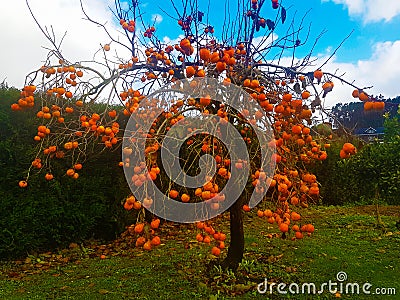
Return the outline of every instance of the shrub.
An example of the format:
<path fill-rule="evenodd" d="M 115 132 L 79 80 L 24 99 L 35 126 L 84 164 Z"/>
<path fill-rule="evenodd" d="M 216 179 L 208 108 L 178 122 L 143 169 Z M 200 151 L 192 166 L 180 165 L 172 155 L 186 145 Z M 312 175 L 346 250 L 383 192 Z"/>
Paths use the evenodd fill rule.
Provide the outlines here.
<path fill-rule="evenodd" d="M 36 147 L 32 137 L 35 133 L 31 130 L 37 127 L 35 115 L 36 109 L 25 112 L 11 112 L 10 105 L 19 97 L 19 91 L 3 86 L 0 90 L 0 130 L 1 134 L 0 145 L 0 201 L 1 205 L 0 216 L 0 257 L 5 258 L 17 257 L 33 251 L 50 250 L 60 246 L 65 246 L 72 242 L 79 242 L 87 238 L 111 239 L 124 229 L 127 213 L 121 208 L 121 200 L 128 193 L 122 169 L 118 165 L 120 158 L 120 151 L 100 154 L 88 161 L 80 172 L 80 177 L 78 181 L 66 176 L 60 176 L 50 181 L 43 180 L 41 172 L 39 177 L 29 179 L 31 184 L 25 189 L 18 188 L 18 182 L 24 175 L 31 162 L 31 158 Z M 65 170 L 55 164 L 53 172 L 57 174 L 58 170 Z"/>
<path fill-rule="evenodd" d="M 319 165 L 314 166 L 314 171 L 322 185 L 321 190 L 323 204 L 336 205 L 355 203 L 371 204 L 377 196 L 380 201 L 390 204 L 400 204 L 400 200 L 398 196 L 400 193 L 400 188 L 398 184 L 400 181 L 400 137 L 398 133 L 391 133 L 391 137 L 382 142 L 378 142 L 367 144 L 359 148 L 358 154 L 346 159 L 339 159 L 339 151 L 344 142 L 340 141 L 332 143 L 330 149 L 328 149 L 328 158 L 323 166 Z M 390 123 L 392 126 L 395 121 L 391 120 Z"/>

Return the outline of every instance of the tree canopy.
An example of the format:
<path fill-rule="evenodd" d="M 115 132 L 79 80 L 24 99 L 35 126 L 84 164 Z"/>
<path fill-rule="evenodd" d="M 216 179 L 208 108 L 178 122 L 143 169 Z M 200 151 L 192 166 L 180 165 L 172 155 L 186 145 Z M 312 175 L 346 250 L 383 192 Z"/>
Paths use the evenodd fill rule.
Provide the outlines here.
<path fill-rule="evenodd" d="M 197 224 L 199 241 L 213 242 L 212 253 L 218 257 L 224 248 L 225 234 L 214 228 L 213 221 L 229 210 L 230 242 L 227 255 L 222 265 L 235 270 L 242 259 L 244 247 L 243 214 L 257 205 L 259 216 L 276 225 L 284 238 L 300 239 L 314 231 L 313 225 L 302 219 L 299 212 L 310 204 L 319 201 L 319 186 L 316 176 L 307 169 L 309 165 L 326 159 L 331 135 L 321 135 L 311 129 L 317 113 L 327 113 L 321 100 L 334 89 L 336 82 L 354 87 L 353 96 L 380 109 L 385 104 L 368 93 L 368 87 L 358 87 L 348 79 L 326 69 L 327 61 L 317 62 L 312 53 L 299 60 L 294 59 L 297 48 L 303 46 L 307 38 L 300 40 L 304 27 L 304 18 L 298 22 L 288 19 L 287 11 L 278 0 L 235 1 L 237 15 L 226 19 L 221 35 L 216 37 L 205 13 L 210 7 L 201 7 L 196 0 L 186 0 L 179 4 L 171 1 L 175 11 L 165 14 L 174 19 L 183 36 L 175 43 L 165 42 L 157 36 L 157 28 L 146 20 L 137 1 L 122 2 L 117 0 L 112 11 L 119 26 L 119 35 L 115 36 L 102 21 L 93 20 L 82 5 L 83 16 L 107 33 L 109 38 L 97 52 L 93 61 L 70 62 L 63 53 L 56 37 L 38 23 L 39 27 L 53 45 L 44 64 L 29 74 L 19 100 L 10 107 L 15 111 L 28 110 L 38 102 L 42 103 L 37 115 L 41 122 L 33 139 L 37 142 L 37 151 L 25 179 L 18 183 L 23 188 L 29 188 L 28 179 L 36 171 L 43 174 L 46 180 L 53 181 L 55 161 L 66 161 L 65 176 L 78 180 L 87 158 L 99 152 L 112 151 L 122 144 L 122 159 L 120 163 L 132 193 L 125 198 L 124 206 L 126 210 L 139 209 L 137 224 L 132 227 L 132 234 L 137 236 L 137 245 L 149 250 L 160 243 L 157 233 L 159 218 Z M 340 155 L 346 159 L 357 152 L 354 145 L 346 142 Z M 286 26 L 286 33 L 269 42 L 278 26 Z M 262 37 L 261 43 L 255 40 L 257 32 Z"/>

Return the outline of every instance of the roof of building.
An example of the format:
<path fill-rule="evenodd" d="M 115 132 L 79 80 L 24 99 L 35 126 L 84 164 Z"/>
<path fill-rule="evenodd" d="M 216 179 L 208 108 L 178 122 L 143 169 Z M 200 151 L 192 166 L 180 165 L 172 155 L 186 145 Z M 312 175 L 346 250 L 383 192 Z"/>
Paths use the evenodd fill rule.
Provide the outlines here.
<path fill-rule="evenodd" d="M 363 128 L 359 128 L 354 130 L 354 134 L 357 135 L 379 135 L 384 134 L 384 127 L 376 127 L 378 128 L 370 127 L 365 127 Z"/>

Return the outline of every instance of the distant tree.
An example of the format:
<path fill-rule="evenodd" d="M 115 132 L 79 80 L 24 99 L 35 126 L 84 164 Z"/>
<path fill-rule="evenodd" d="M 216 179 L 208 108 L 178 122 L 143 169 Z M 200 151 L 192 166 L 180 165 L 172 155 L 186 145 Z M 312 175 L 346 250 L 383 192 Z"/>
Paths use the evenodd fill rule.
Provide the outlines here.
<path fill-rule="evenodd" d="M 385 122 L 384 114 L 388 114 L 392 116 L 397 115 L 397 107 L 400 102 L 400 96 L 392 99 L 385 100 L 385 105 L 384 110 L 380 109 L 372 109 L 366 110 L 365 107 L 366 106 L 365 102 L 361 102 L 339 103 L 334 106 L 331 110 L 332 117 L 331 122 L 332 121 L 335 128 L 339 128 L 343 127 L 348 130 L 351 131 L 355 129 L 362 128 L 374 127 L 375 128 L 384 126 L 384 120 Z"/>

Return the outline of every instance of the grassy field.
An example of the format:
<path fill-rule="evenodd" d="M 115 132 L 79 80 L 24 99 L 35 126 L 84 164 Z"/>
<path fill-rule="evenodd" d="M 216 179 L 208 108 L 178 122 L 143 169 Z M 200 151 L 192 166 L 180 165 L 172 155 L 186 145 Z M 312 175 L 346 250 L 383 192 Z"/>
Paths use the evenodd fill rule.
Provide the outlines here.
<path fill-rule="evenodd" d="M 176 226 L 169 226 L 166 231 L 165 243 L 148 253 L 138 249 L 110 252 L 106 259 L 100 259 L 97 253 L 101 247 L 79 247 L 58 252 L 31 256 L 22 261 L 2 263 L 0 267 L 0 299 L 295 299 L 400 299 L 400 233 L 395 223 L 400 220 L 400 207 L 386 206 L 381 208 L 382 219 L 385 224 L 384 228 L 376 227 L 373 206 L 359 206 L 357 207 L 316 207 L 303 212 L 304 218 L 314 223 L 317 231 L 311 236 L 296 241 L 265 237 L 268 233 L 277 232 L 277 228 L 269 225 L 265 220 L 257 217 L 253 212 L 246 215 L 245 229 L 246 241 L 245 257 L 236 274 L 222 270 L 209 263 L 218 259 L 209 254 L 210 248 L 195 241 L 196 230 L 192 227 Z M 347 278 L 343 283 L 358 283 L 361 287 L 365 282 L 372 285 L 369 289 L 372 295 L 346 293 L 334 294 L 327 291 L 314 295 L 305 295 L 279 294 L 275 285 L 273 293 L 260 294 L 257 290 L 257 285 L 265 281 L 277 283 L 296 284 L 300 286 L 304 283 L 315 283 L 318 291 L 321 284 L 331 282 L 340 283 L 336 277 L 339 272 L 346 272 Z M 377 296 L 375 288 L 386 288 L 386 293 L 394 293 L 387 288 L 395 288 L 396 295 Z"/>

